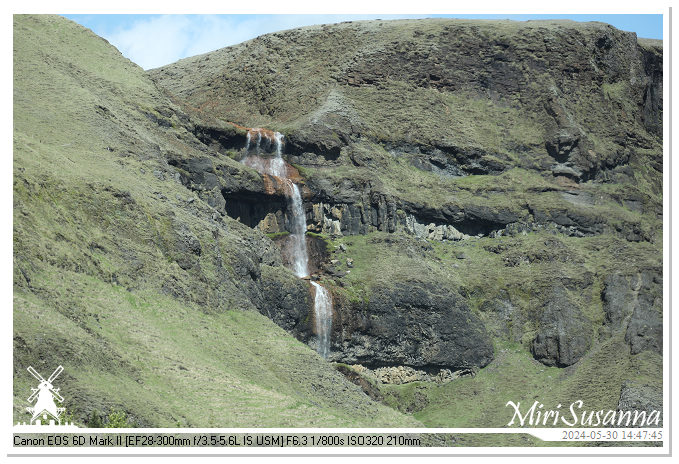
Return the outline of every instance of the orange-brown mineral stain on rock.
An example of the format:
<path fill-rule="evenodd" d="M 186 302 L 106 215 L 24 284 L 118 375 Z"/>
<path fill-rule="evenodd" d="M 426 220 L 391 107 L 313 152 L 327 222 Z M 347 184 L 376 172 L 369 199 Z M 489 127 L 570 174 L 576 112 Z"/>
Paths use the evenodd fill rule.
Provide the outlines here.
<path fill-rule="evenodd" d="M 265 192 L 270 195 L 278 194 L 281 195 L 289 195 L 289 188 L 285 180 L 269 174 L 262 174 Z M 276 140 L 276 133 L 271 130 L 263 128 L 252 128 L 243 126 L 232 122 L 227 122 L 231 125 L 248 133 L 251 141 L 256 141 L 258 137 L 265 139 L 274 144 Z M 269 166 L 271 159 L 258 154 L 246 156 L 243 163 L 260 171 L 269 170 Z M 283 160 L 285 168 L 285 172 L 284 177 L 295 184 L 303 184 L 304 180 L 300 174 L 299 170 Z M 308 196 L 308 190 L 304 193 Z"/>
<path fill-rule="evenodd" d="M 298 184 L 297 180 L 294 178 L 283 178 L 267 174 L 262 174 L 262 177 L 264 186 L 264 190 L 267 195 L 272 195 L 291 196 L 291 186 L 293 183 Z M 297 174 L 300 180 L 299 174 Z"/>
<path fill-rule="evenodd" d="M 303 179 L 299 172 L 299 170 L 286 162 L 285 162 L 287 178 L 289 179 L 296 184 L 298 184 L 303 183 Z"/>
<path fill-rule="evenodd" d="M 275 140 L 275 135 L 273 131 L 267 129 L 259 128 L 250 128 L 248 131 L 253 139 L 255 137 L 259 134 L 260 136 L 261 134 L 262 139 L 266 139 L 270 141 L 272 144 Z"/>
<path fill-rule="evenodd" d="M 289 188 L 288 184 L 285 180 L 281 178 L 267 174 L 262 174 L 265 192 L 269 195 L 273 195 L 290 196 Z"/>
<path fill-rule="evenodd" d="M 255 128 L 247 127 L 231 122 L 227 122 L 230 124 L 239 129 L 246 131 L 250 136 L 252 140 L 256 140 L 256 137 L 259 135 L 262 139 L 266 139 L 272 143 L 275 141 L 275 135 L 274 131 L 268 129 L 262 128 Z"/>

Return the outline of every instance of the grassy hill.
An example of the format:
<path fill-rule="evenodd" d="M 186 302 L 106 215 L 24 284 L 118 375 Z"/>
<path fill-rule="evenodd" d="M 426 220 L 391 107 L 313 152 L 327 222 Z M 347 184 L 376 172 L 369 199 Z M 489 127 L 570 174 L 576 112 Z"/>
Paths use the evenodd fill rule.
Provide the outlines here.
<path fill-rule="evenodd" d="M 46 377 L 60 364 L 65 368 L 58 381 L 68 409 L 81 424 L 95 410 L 105 415 L 113 408 L 126 411 L 133 424 L 152 427 L 181 425 L 194 427 L 233 426 L 418 426 L 419 422 L 372 401 L 310 349 L 257 312 L 242 286 L 235 261 L 249 260 L 253 268 L 268 267 L 263 271 L 284 280 L 292 275 L 261 251 L 272 244 L 265 236 L 229 218 L 213 220 L 213 211 L 176 180 L 165 159 L 165 153 L 213 156 L 179 122 L 176 110 L 139 67 L 122 57 L 114 47 L 79 25 L 57 16 L 14 16 L 14 421 L 27 420 L 26 401 L 35 379 L 25 370 L 30 364 Z"/>

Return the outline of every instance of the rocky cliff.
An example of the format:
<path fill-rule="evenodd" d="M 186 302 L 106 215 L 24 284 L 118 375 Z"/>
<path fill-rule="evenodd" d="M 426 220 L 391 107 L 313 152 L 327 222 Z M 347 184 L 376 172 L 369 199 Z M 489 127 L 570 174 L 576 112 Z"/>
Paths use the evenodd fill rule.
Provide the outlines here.
<path fill-rule="evenodd" d="M 249 126 L 264 126 L 284 132 L 286 158 L 304 174 L 308 228 L 349 245 L 351 236 L 387 232 L 370 241 L 381 241 L 391 234 L 447 244 L 452 249 L 483 248 L 509 273 L 522 266 L 528 282 L 510 276 L 470 288 L 470 279 L 425 253 L 454 283 L 443 285 L 437 272 L 412 273 L 412 264 L 372 286 L 347 277 L 346 269 L 328 268 L 340 297 L 335 330 L 336 359 L 371 364 L 403 364 L 420 367 L 482 365 L 490 361 L 488 337 L 475 320 L 478 313 L 506 333 L 511 323 L 514 340 L 525 340 L 534 356 L 548 365 L 570 366 L 587 353 L 597 340 L 606 292 L 595 294 L 612 272 L 630 277 L 641 271 L 660 275 L 662 208 L 661 181 L 662 47 L 659 42 L 637 40 L 636 36 L 600 23 L 431 20 L 345 23 L 280 32 L 151 71 L 154 81 L 194 119 L 195 129 L 218 151 L 236 157 L 242 142 L 228 135 L 232 121 Z M 270 233 L 281 230 L 281 205 L 272 197 L 266 202 L 246 187 L 224 195 L 225 204 L 250 211 L 245 222 Z M 458 327 L 464 359 L 453 349 L 437 338 L 451 327 Z M 480 310 L 467 315 L 468 324 L 450 321 L 457 309 L 471 304 Z M 619 268 L 619 254 L 609 247 L 629 249 L 636 257 Z M 544 240 L 548 256 L 532 256 L 533 240 Z M 653 325 L 660 306 L 649 304 L 644 319 Z M 518 310 L 497 322 L 493 307 Z M 597 268 L 576 270 L 577 256 Z M 508 293 L 527 292 L 511 302 Z M 435 287 L 446 288 L 441 302 Z M 472 291 L 474 299 L 459 297 Z M 375 267 L 374 259 L 361 264 Z M 389 327 L 400 326 L 397 336 Z M 446 361 L 433 361 L 445 353 Z M 405 340 L 395 349 L 395 339 Z"/>

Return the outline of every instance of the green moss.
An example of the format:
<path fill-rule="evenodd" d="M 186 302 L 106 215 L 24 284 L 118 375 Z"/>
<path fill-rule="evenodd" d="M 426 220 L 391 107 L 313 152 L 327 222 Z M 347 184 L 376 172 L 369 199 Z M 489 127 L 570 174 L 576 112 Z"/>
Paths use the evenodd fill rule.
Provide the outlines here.
<path fill-rule="evenodd" d="M 611 83 L 602 83 L 602 90 L 605 96 L 610 99 L 618 101 L 624 101 L 628 96 L 628 84 L 621 82 Z"/>
<path fill-rule="evenodd" d="M 335 249 L 335 244 L 331 238 L 327 234 L 323 233 L 315 233 L 307 230 L 306 235 L 318 239 L 324 242 L 325 249 L 328 254 L 332 254 Z"/>
<path fill-rule="evenodd" d="M 282 231 L 284 232 L 268 233 L 266 235 L 269 239 L 274 240 L 279 238 L 288 236 L 291 233 L 287 231 Z"/>
<path fill-rule="evenodd" d="M 231 150 L 227 150 L 226 154 L 230 159 L 237 160 L 242 156 L 239 152 Z"/>
<path fill-rule="evenodd" d="M 292 163 L 288 163 L 292 166 L 296 169 L 297 169 L 300 175 L 303 179 L 308 179 L 311 174 L 313 172 L 306 167 L 299 164 Z"/>

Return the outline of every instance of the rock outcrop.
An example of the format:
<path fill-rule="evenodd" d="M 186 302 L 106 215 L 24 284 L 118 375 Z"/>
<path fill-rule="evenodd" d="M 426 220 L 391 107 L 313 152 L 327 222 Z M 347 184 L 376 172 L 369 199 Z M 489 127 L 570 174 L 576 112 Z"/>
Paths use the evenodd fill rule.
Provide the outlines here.
<path fill-rule="evenodd" d="M 374 288 L 368 301 L 342 302 L 336 303 L 336 318 L 337 324 L 333 323 L 333 350 L 332 359 L 351 364 L 357 363 L 373 367 L 402 365 L 429 370 L 438 370 L 444 368 L 455 370 L 484 366 L 492 360 L 493 354 L 492 343 L 481 321 L 472 313 L 463 299 L 453 292 L 439 288 L 432 282 L 395 282 L 389 288 Z"/>
<path fill-rule="evenodd" d="M 587 352 L 592 343 L 593 335 L 592 324 L 582 312 L 578 305 L 568 294 L 567 290 L 561 285 L 556 284 L 553 288 L 551 294 L 545 304 L 544 310 L 540 319 L 538 331 L 531 345 L 531 351 L 535 358 L 547 365 L 564 367 L 574 364 Z"/>
<path fill-rule="evenodd" d="M 621 331 L 625 333 L 625 341 L 629 344 L 632 354 L 637 354 L 649 350 L 662 354 L 662 306 L 661 302 L 662 294 L 662 278 L 656 270 L 644 270 L 634 275 L 628 276 L 620 274 L 611 275 L 606 279 L 603 296 L 606 325 L 612 332 Z"/>
<path fill-rule="evenodd" d="M 636 412 L 645 414 L 638 417 L 640 422 L 642 417 L 646 420 L 652 417 L 651 413 L 660 418 L 658 420 L 657 427 L 663 427 L 663 401 L 662 390 L 655 387 L 644 385 L 639 385 L 632 382 L 625 382 L 622 387 L 618 403 L 617 410 L 623 413 L 628 411 L 632 412 L 632 421 Z M 639 422 L 633 426 L 630 423 L 630 427 L 639 427 L 643 426 Z M 651 422 L 649 426 L 656 427 L 655 421 Z"/>

